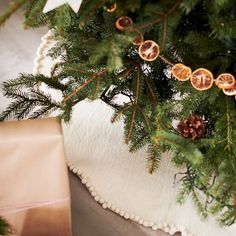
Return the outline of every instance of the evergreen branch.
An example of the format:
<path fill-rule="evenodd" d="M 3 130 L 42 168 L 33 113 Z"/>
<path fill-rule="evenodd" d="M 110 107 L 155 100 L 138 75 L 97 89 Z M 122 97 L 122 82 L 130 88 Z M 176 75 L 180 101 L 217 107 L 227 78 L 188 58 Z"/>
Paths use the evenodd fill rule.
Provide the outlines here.
<path fill-rule="evenodd" d="M 23 101 L 23 99 L 21 103 L 23 105 L 20 110 L 18 105 L 17 110 L 17 112 L 15 114 L 15 118 L 17 118 L 17 120 L 20 120 L 28 116 L 31 110 L 33 110 L 34 107 L 37 106 L 38 101 L 33 102 L 31 101 Z"/>
<path fill-rule="evenodd" d="M 10 117 L 14 117 L 14 114 L 17 112 L 19 105 L 22 101 L 18 102 L 20 101 L 15 101 L 17 102 L 12 102 L 0 115 L 0 121 L 2 121 L 12 118 Z"/>
<path fill-rule="evenodd" d="M 51 88 L 54 89 L 63 91 L 66 90 L 67 86 L 62 84 L 58 80 L 54 79 L 52 81 L 52 79 L 41 74 L 34 75 L 30 74 L 20 74 L 19 78 L 11 80 L 5 81 L 2 84 L 2 88 L 4 92 L 20 90 L 31 88 L 42 83 L 44 83 Z"/>
<path fill-rule="evenodd" d="M 135 100 L 133 106 L 134 107 L 133 110 L 132 118 L 130 123 L 130 127 L 129 128 L 127 137 L 126 142 L 127 144 L 130 140 L 131 136 L 133 127 L 136 114 L 136 111 L 138 103 L 139 96 L 140 84 L 140 68 L 138 68 L 137 71 L 137 75 L 136 79 L 137 79 L 136 83 L 136 87 Z"/>
<path fill-rule="evenodd" d="M 205 193 L 207 197 L 208 196 L 211 197 L 214 201 L 218 202 L 220 205 L 225 207 L 232 208 L 233 206 L 234 205 L 226 204 L 228 203 L 222 200 L 218 197 L 213 195 L 206 186 L 203 185 L 205 184 L 200 183 L 201 187 L 197 184 L 195 183 L 194 182 L 193 186 L 200 191 Z"/>
<path fill-rule="evenodd" d="M 85 9 L 84 7 L 84 11 L 80 14 L 80 27 L 82 28 L 86 25 L 87 25 L 89 18 L 90 17 L 95 13 L 97 9 L 103 6 L 104 6 L 104 1 L 99 1 L 99 2 L 94 0 L 88 3 L 88 1 Z M 83 4 L 81 7 L 83 8 Z"/>
<path fill-rule="evenodd" d="M 134 152 L 146 145 L 146 144 L 150 142 L 150 138 L 148 133 L 147 132 L 143 132 L 143 134 L 137 138 L 136 137 L 134 141 L 131 145 L 129 150 L 131 151 L 129 152 Z"/>
<path fill-rule="evenodd" d="M 147 157 L 149 173 L 151 173 L 151 174 L 155 172 L 159 166 L 160 160 L 160 151 L 158 154 L 158 148 L 159 144 L 150 144 L 148 148 L 147 154 L 148 152 L 148 157 Z"/>
<path fill-rule="evenodd" d="M 95 90 L 93 97 L 94 100 L 97 96 L 99 90 L 100 82 L 100 77 L 98 77 L 96 81 L 96 85 Z"/>
<path fill-rule="evenodd" d="M 174 66 L 174 63 L 172 63 L 163 56 L 161 55 L 157 56 L 162 59 L 160 60 L 163 60 L 165 63 L 171 65 L 169 66 Z"/>
<path fill-rule="evenodd" d="M 189 14 L 190 11 L 194 9 L 193 8 L 202 0 L 190 0 L 192 1 L 187 0 L 183 0 L 180 5 L 180 8 L 182 8 L 186 15 Z M 212 7 L 212 2 L 211 5 Z"/>
<path fill-rule="evenodd" d="M 129 128 L 127 137 L 126 142 L 128 144 L 130 140 L 132 132 L 135 119 L 137 106 L 134 104 L 133 107 L 132 120 L 131 118 L 130 127 Z"/>
<path fill-rule="evenodd" d="M 38 26 L 43 25 L 50 22 L 49 17 L 49 15 L 55 17 L 55 14 L 51 12 L 46 14 L 43 14 L 43 9 L 46 3 L 46 0 L 34 0 L 33 3 L 29 3 L 28 6 L 29 10 L 27 11 L 24 24 L 28 27 L 34 27 Z M 54 22 L 54 19 L 53 20 Z"/>
<path fill-rule="evenodd" d="M 117 76 L 120 77 L 121 76 L 124 81 L 128 78 L 135 67 L 137 65 L 133 64 L 132 66 L 119 73 Z"/>
<path fill-rule="evenodd" d="M 97 79 L 101 76 L 107 73 L 107 70 L 106 69 L 102 71 L 94 74 L 92 77 L 92 78 L 87 81 L 73 92 L 66 97 L 64 98 L 63 102 L 65 103 L 73 97 L 77 95 L 78 93 L 92 82 Z"/>
<path fill-rule="evenodd" d="M 193 188 L 191 191 L 191 197 L 198 209 L 200 214 L 202 214 L 200 215 L 204 217 L 202 218 L 206 218 L 208 214 L 207 215 L 207 210 L 206 212 L 204 205 L 203 207 L 203 203 L 200 201 L 199 197 L 200 198 L 199 196 Z"/>
<path fill-rule="evenodd" d="M 42 107 L 42 104 L 40 108 L 32 113 L 29 118 L 32 119 L 38 118 L 41 117 L 45 117 L 53 112 L 58 110 L 62 108 L 57 105 L 53 104 L 48 104 L 43 106 Z"/>
<path fill-rule="evenodd" d="M 121 116 L 122 115 L 123 115 L 125 111 L 132 107 L 132 104 L 130 104 L 126 106 L 122 109 L 117 112 L 115 112 L 111 119 L 112 124 L 113 123 L 117 121 L 118 121 Z"/>
<path fill-rule="evenodd" d="M 143 24 L 140 25 L 135 28 L 135 29 L 140 30 L 142 30 L 149 27 L 153 26 L 155 24 L 159 23 L 164 19 L 162 18 L 158 18 L 150 22 Z"/>
<path fill-rule="evenodd" d="M 99 63 L 99 62 L 103 64 L 105 62 L 106 62 L 106 66 L 109 72 L 115 72 L 123 68 L 122 54 L 126 48 L 130 47 L 130 43 L 132 42 L 132 37 L 129 35 L 111 34 L 110 37 L 107 37 L 97 44 L 92 54 L 89 59 L 91 64 L 95 65 Z M 106 49 L 109 48 L 109 50 Z"/>
<path fill-rule="evenodd" d="M 215 196 L 211 193 L 211 187 L 214 187 L 212 186 L 206 186 L 202 183 L 201 182 L 198 175 L 192 169 L 191 171 L 189 166 L 184 174 L 186 175 L 180 180 L 182 180 L 184 187 L 185 185 L 188 189 L 188 194 L 193 193 L 194 193 L 195 197 L 195 202 L 198 207 L 199 208 L 201 213 L 205 212 L 206 215 L 206 209 L 201 209 L 203 206 L 203 202 L 201 205 L 200 202 L 197 198 L 196 191 L 199 191 L 204 193 L 206 197 L 205 206 L 205 207 L 210 203 L 212 204 L 214 200 L 218 206 L 216 211 L 218 212 L 220 211 L 219 206 L 220 204 L 220 208 L 224 208 L 226 207 L 230 210 L 233 206 L 227 203 L 228 202 L 224 200 L 219 197 Z M 179 197 L 179 200 L 181 200 L 181 197 Z M 209 198 L 211 198 L 211 201 L 209 201 Z M 215 184 L 213 183 L 212 183 L 213 185 Z"/>
<path fill-rule="evenodd" d="M 152 26 L 155 24 L 160 23 L 162 21 L 167 21 L 167 17 L 179 6 L 182 0 L 177 0 L 175 3 L 166 13 L 162 14 L 161 13 L 162 17 L 160 18 L 158 18 L 154 20 L 144 24 L 140 25 L 137 27 L 135 28 L 139 30 L 151 27 Z"/>
<path fill-rule="evenodd" d="M 1 13 L 0 18 L 0 26 L 4 24 L 7 19 L 21 7 L 29 0 L 14 0 L 13 2 L 9 3 L 8 7 L 7 8 L 4 12 Z"/>
<path fill-rule="evenodd" d="M 55 26 L 54 26 L 59 33 L 63 36 L 65 33 L 66 26 L 69 26 L 70 24 L 70 10 L 69 6 L 65 5 L 56 9 L 55 18 Z"/>
<path fill-rule="evenodd" d="M 42 83 L 46 84 L 48 87 L 56 90 L 60 90 L 62 92 L 66 90 L 68 88 L 67 85 L 65 85 L 59 82 L 56 77 L 52 78 L 44 77 L 39 76 L 38 78 L 38 82 L 39 81 Z M 37 80 L 37 75 L 35 77 Z"/>
<path fill-rule="evenodd" d="M 21 90 L 21 89 L 35 86 L 38 82 L 36 80 L 33 75 L 21 74 L 19 77 L 19 78 L 11 80 L 5 81 L 3 82 L 1 88 L 2 86 L 3 91 L 10 91 Z"/>
<path fill-rule="evenodd" d="M 113 99 L 115 95 L 113 94 L 111 94 L 109 93 L 110 87 L 109 85 L 108 88 L 107 86 L 103 92 L 102 92 L 100 96 L 101 100 L 105 102 L 105 103 L 109 105 L 115 109 L 118 109 L 116 108 L 121 107 L 115 103 L 112 99 Z"/>
<path fill-rule="evenodd" d="M 167 17 L 165 14 L 163 17 L 163 36 L 161 46 L 162 50 L 164 48 L 166 40 L 167 28 Z"/>
<path fill-rule="evenodd" d="M 80 68 L 72 67 L 66 67 L 63 69 L 63 73 L 72 72 L 79 72 L 81 74 L 86 74 L 84 75 L 88 74 L 88 71 L 82 70 Z"/>
<path fill-rule="evenodd" d="M 147 87 L 152 99 L 153 99 L 154 103 L 155 103 L 159 102 L 157 100 L 157 98 L 152 88 L 148 77 L 144 76 L 145 81 L 147 85 Z"/>
<path fill-rule="evenodd" d="M 8 222 L 1 217 L 0 218 L 0 235 L 5 236 L 10 236 L 11 232 L 12 234 L 11 230 L 12 231 L 10 226 Z"/>
<path fill-rule="evenodd" d="M 30 92 L 8 91 L 5 95 L 16 100 L 11 103 L 10 103 L 6 109 L 1 113 L 0 117 L 0 121 L 1 121 L 12 118 L 21 119 L 28 117 L 30 117 L 30 113 L 36 108 L 45 107 L 48 111 L 53 109 L 51 108 L 57 109 L 61 109 L 61 106 L 55 102 L 47 95 L 42 92 L 41 92 L 33 90 L 29 93 Z M 32 117 L 34 118 L 34 114 Z"/>
<path fill-rule="evenodd" d="M 236 217 L 236 192 L 234 192 L 234 203 L 233 208 L 234 206 L 235 219 Z"/>
<path fill-rule="evenodd" d="M 227 127 L 226 125 L 227 129 L 227 144 L 225 148 L 226 151 L 227 149 L 229 153 L 231 152 L 233 143 L 232 142 L 232 131 L 231 118 L 229 108 L 228 98 L 226 97 L 225 96 L 226 102 L 226 111 L 227 113 L 226 112 Z M 230 157 L 230 154 L 229 155 Z"/>
<path fill-rule="evenodd" d="M 165 15 L 166 17 L 170 15 L 180 4 L 182 0 L 177 0 L 175 3 L 169 10 Z"/>
<path fill-rule="evenodd" d="M 151 129 L 151 127 L 147 116 L 143 110 L 140 106 L 141 105 L 137 104 L 137 107 L 141 112 L 144 118 L 147 125 L 149 132 Z"/>
<path fill-rule="evenodd" d="M 196 168 L 200 168 L 199 167 L 202 162 L 203 158 L 203 156 L 199 149 L 193 144 L 189 142 L 175 134 L 161 130 L 162 131 L 157 131 L 155 135 L 154 135 L 152 139 L 154 143 L 158 143 L 161 140 L 170 144 L 174 146 L 173 147 L 180 149 L 183 154 L 188 161 Z"/>
<path fill-rule="evenodd" d="M 51 69 L 51 73 L 49 74 L 51 74 L 51 78 L 54 79 L 55 74 L 57 70 L 60 66 L 64 64 L 64 62 L 60 63 L 57 63 L 53 65 Z"/>

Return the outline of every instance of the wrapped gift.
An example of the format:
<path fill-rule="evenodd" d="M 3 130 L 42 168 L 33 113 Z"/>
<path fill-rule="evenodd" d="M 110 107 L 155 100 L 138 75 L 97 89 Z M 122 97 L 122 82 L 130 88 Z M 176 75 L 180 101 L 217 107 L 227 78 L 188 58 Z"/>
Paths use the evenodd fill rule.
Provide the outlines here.
<path fill-rule="evenodd" d="M 70 196 L 68 178 L 64 152 L 63 139 L 60 122 L 55 118 L 21 121 L 16 121 L 0 123 L 0 215 L 8 221 L 12 227 L 12 235 L 17 235 L 34 236 L 41 235 L 46 236 L 59 235 L 64 236 L 71 235 L 71 223 Z"/>

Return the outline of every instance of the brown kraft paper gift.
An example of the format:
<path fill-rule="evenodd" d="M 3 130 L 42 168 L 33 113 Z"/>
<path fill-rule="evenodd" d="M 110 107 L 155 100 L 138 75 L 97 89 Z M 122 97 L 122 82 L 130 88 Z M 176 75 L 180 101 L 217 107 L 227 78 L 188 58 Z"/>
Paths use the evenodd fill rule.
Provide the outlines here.
<path fill-rule="evenodd" d="M 55 118 L 49 118 L 45 119 L 41 119 L 22 121 L 0 122 L 0 215 L 8 221 L 12 227 L 13 235 L 38 236 L 67 236 L 71 235 L 71 221 L 70 198 L 68 177 L 65 159 L 63 140 L 60 121 Z"/>

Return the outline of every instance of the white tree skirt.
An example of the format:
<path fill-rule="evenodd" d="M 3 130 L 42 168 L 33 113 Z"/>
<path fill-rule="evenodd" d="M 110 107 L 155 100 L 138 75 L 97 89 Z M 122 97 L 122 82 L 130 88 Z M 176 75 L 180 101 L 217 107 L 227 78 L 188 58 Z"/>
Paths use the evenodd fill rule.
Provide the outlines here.
<path fill-rule="evenodd" d="M 121 121 L 111 125 L 110 119 L 114 111 L 99 99 L 93 102 L 84 101 L 78 104 L 74 108 L 72 118 L 69 124 L 63 124 L 63 129 L 69 168 L 80 177 L 89 190 L 94 199 L 100 203 L 104 208 L 108 208 L 127 219 L 131 219 L 145 226 L 154 228 L 152 230 L 161 229 L 173 235 L 176 231 L 181 231 L 183 236 L 189 235 L 214 236 L 236 236 L 236 225 L 229 227 L 221 227 L 211 218 L 204 222 L 200 218 L 190 198 L 182 207 L 176 203 L 176 196 L 178 189 L 178 184 L 174 184 L 174 175 L 181 170 L 176 169 L 170 161 L 170 155 L 166 154 L 163 155 L 160 168 L 155 174 L 149 174 L 146 165 L 146 149 L 144 148 L 133 154 L 129 153 L 128 146 L 124 143 L 123 132 L 123 122 Z M 48 75 L 51 67 L 52 63 L 45 55 L 48 47 L 50 48 L 52 43 L 51 32 L 43 38 L 43 42 L 38 51 L 35 65 L 34 72 L 40 72 Z"/>

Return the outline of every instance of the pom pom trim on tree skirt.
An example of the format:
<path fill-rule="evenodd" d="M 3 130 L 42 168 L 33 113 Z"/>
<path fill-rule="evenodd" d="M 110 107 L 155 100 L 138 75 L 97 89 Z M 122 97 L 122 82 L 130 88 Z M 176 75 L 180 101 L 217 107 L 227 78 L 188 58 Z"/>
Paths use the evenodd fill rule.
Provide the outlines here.
<path fill-rule="evenodd" d="M 160 223 L 156 223 L 149 221 L 147 221 L 140 217 L 132 213 L 131 214 L 121 209 L 109 202 L 107 202 L 99 195 L 97 190 L 94 187 L 88 180 L 89 179 L 83 172 L 79 170 L 69 161 L 68 160 L 67 164 L 70 170 L 75 174 L 81 179 L 82 184 L 84 184 L 96 202 L 98 202 L 104 209 L 108 209 L 114 212 L 122 217 L 127 220 L 129 219 L 134 221 L 141 225 L 146 226 L 144 227 L 149 227 L 153 230 L 159 230 L 157 229 L 163 230 L 163 231 L 172 235 L 176 233 L 177 232 L 181 232 L 182 236 L 194 236 L 186 231 L 184 227 L 182 226 L 169 225 L 167 222 Z"/>
<path fill-rule="evenodd" d="M 177 184 L 173 185 L 175 173 L 182 171 L 173 167 L 167 154 L 163 156 L 160 168 L 155 175 L 150 175 L 145 167 L 145 156 L 146 150 L 143 149 L 134 154 L 129 153 L 127 145 L 123 144 L 122 126 L 122 122 L 118 122 L 114 124 L 110 124 L 112 109 L 106 107 L 99 101 L 88 103 L 86 101 L 78 104 L 83 113 L 73 112 L 78 117 L 72 116 L 72 123 L 67 128 L 64 124 L 65 145 L 67 150 L 68 164 L 70 170 L 80 177 L 82 182 L 88 189 L 91 195 L 98 202 L 105 208 L 109 209 L 126 219 L 130 219 L 146 227 L 150 227 L 154 230 L 160 229 L 171 234 L 180 231 L 183 236 L 234 236 L 236 233 L 236 226 L 221 228 L 210 216 L 207 222 L 203 222 L 193 206 L 191 200 L 186 202 L 183 206 L 175 204 L 176 194 L 178 189 Z M 50 75 L 50 70 L 54 63 L 46 55 L 49 49 L 54 45 L 53 36 L 53 32 L 51 29 L 42 39 L 42 43 L 37 51 L 37 55 L 35 60 L 34 73 L 41 73 L 46 75 Z M 110 140 L 114 140 L 113 146 L 117 146 L 116 152 L 107 151 L 105 158 L 99 160 L 98 156 L 103 157 L 103 148 L 111 146 Z M 101 141 L 100 138 L 106 138 L 106 142 L 90 147 L 91 143 Z M 120 161 L 120 166 L 111 162 L 112 156 L 116 161 Z M 90 133 L 97 129 L 101 136 L 93 137 L 98 133 Z M 86 156 L 88 151 L 97 153 L 95 154 Z M 63 99 L 57 94 L 52 94 L 58 99 Z M 126 170 L 125 174 L 120 172 L 121 168 Z M 128 181 L 132 181 L 131 185 L 125 185 Z M 106 193 L 111 193 L 110 197 L 104 193 L 104 188 Z M 97 110 L 97 114 L 93 109 L 93 105 Z M 130 202 L 125 198 L 130 196 Z M 84 119 L 90 114 L 89 119 Z M 90 141 L 86 143 L 86 137 Z M 100 184 L 96 181 L 100 178 Z M 124 196 L 119 195 L 123 191 Z M 99 126 L 90 127 L 96 124 Z M 124 182 L 119 181 L 120 177 Z M 99 175 L 95 175 L 98 170 Z M 106 179 L 101 180 L 101 176 Z M 121 161 L 117 158 L 123 158 Z M 75 132 L 73 136 L 71 132 Z M 107 168 L 103 167 L 107 164 Z M 112 190 L 107 189 L 112 187 Z M 116 175 L 117 179 L 113 177 Z M 143 194 L 146 194 L 144 198 Z"/>

